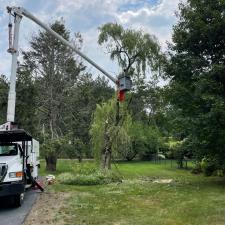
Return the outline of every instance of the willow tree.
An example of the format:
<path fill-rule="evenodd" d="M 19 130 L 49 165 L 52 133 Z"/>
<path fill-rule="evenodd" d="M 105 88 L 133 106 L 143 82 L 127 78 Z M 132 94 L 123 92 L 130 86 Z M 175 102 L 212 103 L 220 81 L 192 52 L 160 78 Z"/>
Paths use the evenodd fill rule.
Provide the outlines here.
<path fill-rule="evenodd" d="M 156 37 L 148 33 L 146 33 L 141 30 L 125 29 L 120 25 L 116 23 L 108 23 L 99 28 L 100 32 L 98 40 L 98 44 L 105 46 L 109 54 L 111 59 L 117 61 L 119 66 L 127 73 L 132 76 L 134 81 L 138 84 L 142 82 L 146 75 L 147 71 L 151 71 L 152 74 L 161 70 L 160 66 L 164 58 L 161 53 L 159 44 Z"/>
<path fill-rule="evenodd" d="M 160 51 L 160 47 L 155 36 L 149 34 L 139 30 L 128 29 L 124 29 L 121 25 L 112 23 L 108 23 L 99 28 L 100 32 L 98 40 L 98 43 L 105 46 L 110 54 L 110 58 L 117 61 L 122 71 L 131 76 L 137 87 L 141 87 L 143 83 L 147 71 L 151 70 L 151 74 L 159 71 L 161 62 L 164 59 Z M 102 163 L 103 167 L 110 168 L 110 163 L 113 146 L 114 140 L 119 140 L 119 137 L 122 136 L 128 141 L 126 133 L 122 127 L 122 124 L 125 119 L 121 115 L 119 118 L 120 122 L 118 122 L 118 117 L 115 112 L 116 106 L 112 103 L 108 105 L 108 109 L 107 110 L 106 105 L 101 108 L 97 108 L 96 113 L 99 113 L 100 117 L 102 120 L 99 124 L 101 127 L 102 136 L 95 132 L 100 132 L 99 129 L 95 129 L 96 124 L 93 121 L 92 133 L 92 137 L 96 137 L 100 138 L 98 144 L 104 142 L 104 148 L 101 149 L 102 153 Z M 105 118 L 99 111 L 101 110 L 109 116 Z M 97 116 L 95 113 L 95 120 Z M 115 133 L 112 135 L 112 131 Z"/>
<path fill-rule="evenodd" d="M 126 129 L 127 125 L 131 119 L 127 109 L 126 105 L 123 105 L 120 110 L 121 114 L 123 116 L 122 120 L 119 125 L 115 124 L 116 110 L 116 99 L 114 98 L 107 102 L 97 106 L 94 114 L 92 123 L 90 131 L 91 139 L 92 146 L 95 158 L 100 164 L 103 169 L 111 169 L 111 158 L 113 154 L 114 156 L 119 153 L 123 150 L 125 151 L 129 149 L 130 143 L 130 139 Z"/>

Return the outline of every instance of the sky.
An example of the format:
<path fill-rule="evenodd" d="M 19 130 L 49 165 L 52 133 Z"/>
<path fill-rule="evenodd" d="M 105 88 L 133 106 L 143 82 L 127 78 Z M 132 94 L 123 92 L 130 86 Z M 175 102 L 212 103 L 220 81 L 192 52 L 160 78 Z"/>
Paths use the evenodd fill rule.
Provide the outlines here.
<path fill-rule="evenodd" d="M 0 0 L 0 74 L 3 74 L 9 77 L 11 68 L 11 55 L 7 53 L 8 45 L 8 15 L 6 10 L 6 6 L 19 6 L 23 7 L 42 21 L 47 24 L 49 24 L 63 17 L 66 27 L 70 30 L 72 34 L 76 32 L 80 32 L 84 40 L 82 49 L 81 51 L 113 76 L 117 76 L 120 72 L 119 68 L 116 61 L 111 61 L 105 49 L 97 43 L 99 32 L 98 27 L 99 27 L 108 22 L 116 22 L 127 28 L 137 29 L 155 35 L 158 39 L 163 50 L 166 50 L 167 46 L 166 42 L 171 42 L 172 27 L 177 21 L 175 13 L 178 9 L 179 0 L 47 0 Z M 42 29 L 32 21 L 24 17 L 22 20 L 20 29 L 19 50 L 25 50 L 29 49 L 29 41 L 33 35 L 37 34 L 37 31 Z M 95 75 L 102 74 L 90 65 L 87 64 L 87 70 Z"/>

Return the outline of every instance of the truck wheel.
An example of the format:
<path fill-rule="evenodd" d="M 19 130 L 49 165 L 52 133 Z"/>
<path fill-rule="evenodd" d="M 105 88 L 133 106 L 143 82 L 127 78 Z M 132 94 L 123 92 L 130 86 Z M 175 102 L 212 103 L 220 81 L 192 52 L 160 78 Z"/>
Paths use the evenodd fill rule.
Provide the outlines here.
<path fill-rule="evenodd" d="M 24 193 L 20 193 L 22 194 L 18 194 L 14 196 L 14 205 L 15 207 L 19 207 L 22 206 L 24 198 Z"/>

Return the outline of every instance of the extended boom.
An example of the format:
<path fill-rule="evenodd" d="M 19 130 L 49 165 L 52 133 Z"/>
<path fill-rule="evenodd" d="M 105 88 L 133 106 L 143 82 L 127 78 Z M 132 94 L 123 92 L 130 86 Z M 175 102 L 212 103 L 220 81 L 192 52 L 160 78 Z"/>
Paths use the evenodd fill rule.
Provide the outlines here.
<path fill-rule="evenodd" d="M 8 99 L 7 120 L 7 122 L 14 122 L 15 112 L 15 105 L 16 93 L 15 89 L 16 79 L 17 64 L 18 50 L 19 28 L 20 22 L 22 18 L 22 16 L 24 16 L 30 19 L 40 26 L 60 41 L 67 46 L 72 49 L 80 56 L 101 72 L 113 82 L 117 85 L 118 85 L 118 81 L 92 60 L 77 49 L 73 44 L 66 40 L 48 26 L 43 23 L 37 18 L 30 13 L 28 11 L 21 7 L 7 7 L 7 9 L 9 13 L 14 15 L 15 17 L 14 35 L 12 48 L 8 50 L 12 55 L 11 77 L 10 78 L 10 89 Z"/>

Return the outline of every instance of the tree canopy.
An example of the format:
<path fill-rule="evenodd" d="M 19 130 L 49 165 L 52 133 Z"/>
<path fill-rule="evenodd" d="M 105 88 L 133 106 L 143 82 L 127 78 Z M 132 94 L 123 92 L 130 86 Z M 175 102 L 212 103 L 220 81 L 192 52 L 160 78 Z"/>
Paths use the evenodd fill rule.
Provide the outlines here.
<path fill-rule="evenodd" d="M 130 75 L 131 75 L 136 82 L 140 82 L 145 76 L 147 71 L 151 71 L 153 73 L 157 71 L 158 72 L 160 68 L 161 62 L 164 58 L 161 53 L 159 44 L 156 37 L 140 30 L 128 29 L 123 28 L 122 26 L 116 23 L 107 23 L 99 28 L 100 32 L 98 42 L 101 45 L 105 45 L 112 60 L 117 60 L 120 67 Z"/>
<path fill-rule="evenodd" d="M 174 27 L 173 38 L 173 43 L 170 47 L 170 60 L 167 69 L 167 74 L 171 80 L 170 85 L 170 101 L 180 116 L 182 122 L 183 120 L 184 137 L 189 139 L 189 147 L 193 149 L 197 159 L 207 158 L 216 159 L 218 166 L 224 165 L 225 153 L 225 141 L 224 137 L 225 133 L 225 80 L 224 76 L 225 70 L 225 46 L 224 37 L 225 33 L 224 29 L 225 23 L 224 14 L 225 6 L 225 2 L 221 0 L 211 1 L 188 0 L 187 3 L 179 4 L 179 23 Z"/>

